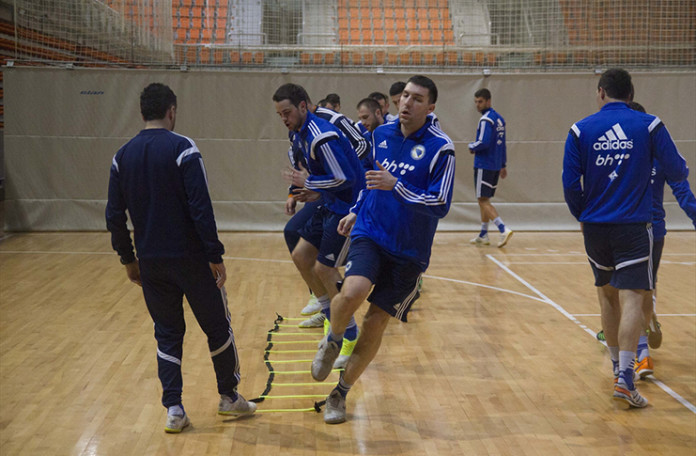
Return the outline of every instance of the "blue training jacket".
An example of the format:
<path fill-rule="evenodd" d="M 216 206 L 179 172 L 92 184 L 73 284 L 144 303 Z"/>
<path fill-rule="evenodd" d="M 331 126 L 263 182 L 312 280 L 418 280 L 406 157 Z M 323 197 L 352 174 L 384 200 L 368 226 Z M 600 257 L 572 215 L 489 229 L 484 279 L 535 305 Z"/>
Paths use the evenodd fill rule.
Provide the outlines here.
<path fill-rule="evenodd" d="M 665 126 L 658 117 L 632 110 L 624 102 L 613 102 L 605 105 L 596 113 L 572 125 L 566 141 L 563 165 L 563 183 L 565 200 L 572 214 L 581 222 L 618 224 L 631 223 L 646 223 L 651 221 L 652 190 L 649 183 L 654 159 L 659 163 L 669 181 L 677 182 L 686 179 L 688 172 L 685 160 L 679 153 Z"/>
<path fill-rule="evenodd" d="M 416 262 L 424 272 L 429 263 L 432 243 L 439 219 L 448 213 L 452 198 L 455 169 L 454 145 L 448 136 L 430 120 L 420 129 L 405 139 L 401 132 L 399 119 L 382 125 L 373 132 L 372 158 L 399 179 L 392 191 L 378 190 L 365 190 L 360 193 L 360 199 L 350 211 L 357 214 L 356 222 L 351 232 L 351 238 L 368 237 L 392 255 Z"/>
<path fill-rule="evenodd" d="M 304 124 L 294 137 L 293 144 L 301 150 L 308 167 L 310 175 L 305 182 L 305 188 L 322 193 L 323 206 L 340 215 L 346 215 L 356 200 L 360 191 L 365 188 L 365 182 L 364 171 L 358 157 L 347 138 L 338 128 L 327 121 L 308 112 Z"/>
<path fill-rule="evenodd" d="M 492 107 L 483 112 L 478 124 L 476 136 L 476 141 L 469 143 L 469 149 L 474 152 L 475 156 L 474 161 L 474 167 L 479 169 L 494 170 L 496 171 L 506 167 L 506 133 L 505 120 Z"/>
<path fill-rule="evenodd" d="M 660 240 L 666 236 L 665 211 L 663 205 L 663 199 L 665 182 L 669 185 L 679 205 L 691 220 L 696 229 L 696 198 L 690 188 L 688 180 L 684 180 L 677 182 L 666 181 L 664 172 L 659 164 L 656 160 L 653 167 L 651 183 L 652 189 L 652 216 L 653 236 L 655 240 Z"/>
<path fill-rule="evenodd" d="M 119 149 L 113 158 L 110 173 L 106 219 L 107 228 L 112 234 L 112 245 L 124 262 L 131 262 L 134 258 L 133 247 L 127 224 L 127 210 L 134 228 L 135 247 L 139 258 L 175 258 L 199 256 L 215 264 L 222 262 L 223 246 L 219 240 L 211 201 L 208 190 L 206 174 L 201 155 L 193 140 L 165 129 L 145 129 Z"/>

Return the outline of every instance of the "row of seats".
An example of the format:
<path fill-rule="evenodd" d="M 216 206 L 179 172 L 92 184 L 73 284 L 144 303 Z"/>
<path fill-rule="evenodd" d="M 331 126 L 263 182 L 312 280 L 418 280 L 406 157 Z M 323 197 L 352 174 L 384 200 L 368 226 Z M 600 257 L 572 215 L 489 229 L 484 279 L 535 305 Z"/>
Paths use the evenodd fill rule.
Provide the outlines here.
<path fill-rule="evenodd" d="M 454 44 L 454 33 L 447 2 L 431 1 L 414 1 L 410 4 L 422 3 L 418 7 L 410 6 L 395 7 L 385 3 L 380 7 L 371 6 L 348 0 L 339 0 L 337 14 L 339 43 L 344 44 L 362 45 L 367 44 L 408 45 L 427 44 L 438 46 Z"/>
<path fill-rule="evenodd" d="M 172 19 L 174 30 L 174 43 L 191 44 L 203 43 L 220 44 L 226 42 L 226 32 L 228 17 L 228 0 L 172 0 Z"/>
<path fill-rule="evenodd" d="M 655 10 L 653 14 L 642 10 L 631 2 L 622 1 L 614 3 L 611 8 L 589 8 L 574 0 L 560 0 L 561 9 L 571 45 L 630 44 L 674 44 L 683 43 L 689 35 L 693 38 L 694 15 L 659 15 L 659 10 Z"/>

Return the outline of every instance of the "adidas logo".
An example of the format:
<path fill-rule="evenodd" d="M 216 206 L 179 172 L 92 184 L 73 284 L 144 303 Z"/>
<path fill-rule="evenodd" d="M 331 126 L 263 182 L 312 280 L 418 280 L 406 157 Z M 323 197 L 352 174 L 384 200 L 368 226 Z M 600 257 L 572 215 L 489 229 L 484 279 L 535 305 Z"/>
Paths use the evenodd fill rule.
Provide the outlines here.
<path fill-rule="evenodd" d="M 381 148 L 388 148 L 387 142 L 388 141 L 384 140 L 376 147 Z"/>
<path fill-rule="evenodd" d="M 605 134 L 598 138 L 597 142 L 593 143 L 593 149 L 597 151 L 608 150 L 625 150 L 633 148 L 633 141 L 629 140 L 619 123 L 616 123 L 612 128 L 606 131 Z"/>
<path fill-rule="evenodd" d="M 335 261 L 335 255 L 333 253 L 329 253 L 331 254 L 325 256 L 325 258 L 331 261 Z"/>

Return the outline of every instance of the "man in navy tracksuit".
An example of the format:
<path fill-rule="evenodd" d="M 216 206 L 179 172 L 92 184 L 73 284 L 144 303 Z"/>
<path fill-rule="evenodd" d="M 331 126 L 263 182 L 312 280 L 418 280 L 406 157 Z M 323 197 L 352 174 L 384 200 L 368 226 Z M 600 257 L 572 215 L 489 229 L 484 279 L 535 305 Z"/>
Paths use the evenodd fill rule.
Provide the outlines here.
<path fill-rule="evenodd" d="M 111 165 L 106 214 L 107 227 L 112 234 L 112 247 L 117 251 L 131 281 L 142 286 L 147 307 L 154 322 L 157 345 L 158 374 L 163 388 L 162 403 L 168 410 L 165 432 L 179 432 L 190 423 L 182 405 L 182 349 L 185 330 L 182 301 L 184 295 L 207 338 L 221 396 L 218 413 L 224 415 L 242 415 L 254 413 L 256 405 L 245 400 L 236 390 L 240 380 L 239 364 L 224 287 L 226 272 L 222 257 L 225 249 L 219 240 L 201 154 L 192 139 L 173 133 L 176 116 L 176 96 L 167 85 L 153 83 L 146 87 L 140 97 L 141 112 L 146 127 L 115 154 Z M 136 258 L 127 224 L 127 209 L 134 227 Z"/>
<path fill-rule="evenodd" d="M 648 401 L 637 390 L 634 384 L 634 363 L 639 337 L 652 313 L 649 296 L 654 287 L 652 266 L 653 258 L 651 171 L 654 161 L 661 166 L 667 179 L 673 181 L 682 181 L 689 175 L 686 163 L 677 150 L 666 128 L 659 118 L 630 109 L 627 104 L 633 92 L 631 77 L 624 69 L 610 69 L 603 73 L 598 82 L 597 101 L 600 111 L 572 125 L 566 141 L 563 168 L 563 182 L 565 198 L 570 211 L 582 224 L 586 251 L 595 277 L 606 340 L 614 368 L 614 399 L 625 402 L 634 407 L 645 407 Z"/>

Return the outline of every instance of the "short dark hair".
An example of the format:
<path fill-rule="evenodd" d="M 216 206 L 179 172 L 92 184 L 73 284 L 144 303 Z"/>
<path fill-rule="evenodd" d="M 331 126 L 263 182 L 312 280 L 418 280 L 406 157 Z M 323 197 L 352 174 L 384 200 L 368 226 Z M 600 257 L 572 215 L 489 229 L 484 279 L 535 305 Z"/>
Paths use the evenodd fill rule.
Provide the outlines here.
<path fill-rule="evenodd" d="M 382 100 L 387 103 L 389 102 L 388 97 L 384 94 L 380 92 L 373 92 L 368 95 L 368 98 L 371 98 L 378 101 L 381 100 Z"/>
<path fill-rule="evenodd" d="M 483 98 L 486 100 L 490 100 L 491 98 L 491 93 L 488 88 L 483 88 L 478 90 L 474 93 L 475 98 Z"/>
<path fill-rule="evenodd" d="M 598 89 L 602 88 L 610 98 L 618 100 L 630 100 L 633 93 L 633 86 L 630 74 L 626 70 L 618 68 L 613 68 L 605 71 L 600 77 L 598 84 Z"/>
<path fill-rule="evenodd" d="M 326 107 L 328 103 L 328 102 L 326 99 L 322 99 L 317 102 L 318 107 L 319 106 L 322 107 Z"/>
<path fill-rule="evenodd" d="M 359 102 L 356 107 L 356 109 L 360 109 L 361 106 L 365 105 L 368 109 L 369 111 L 373 113 L 379 109 L 381 113 L 381 107 L 379 103 L 373 98 L 368 98 L 361 99 Z"/>
<path fill-rule="evenodd" d="M 406 85 L 406 83 L 402 81 L 397 81 L 392 84 L 389 90 L 389 95 L 392 96 L 402 93 Z"/>
<path fill-rule="evenodd" d="M 340 105 L 340 97 L 338 94 L 334 93 L 329 93 L 325 98 L 326 101 L 331 104 L 335 106 L 336 105 Z"/>
<path fill-rule="evenodd" d="M 644 107 L 640 104 L 634 101 L 631 101 L 627 103 L 629 107 L 630 108 L 636 111 L 643 112 L 641 113 L 646 113 L 646 111 Z"/>
<path fill-rule="evenodd" d="M 407 83 L 411 83 L 428 89 L 429 93 L 429 100 L 431 104 L 436 103 L 438 96 L 438 90 L 434 82 L 429 78 L 425 76 L 419 75 L 415 75 L 408 79 Z"/>
<path fill-rule="evenodd" d="M 310 99 L 305 89 L 299 85 L 291 83 L 286 83 L 277 89 L 272 98 L 274 102 L 278 102 L 288 99 L 296 108 L 303 101 L 308 105 Z"/>
<path fill-rule="evenodd" d="M 161 83 L 151 83 L 143 90 L 140 96 L 140 107 L 142 116 L 145 121 L 158 120 L 164 119 L 165 115 L 171 106 L 176 106 L 177 102 L 176 94 L 167 86 Z"/>

